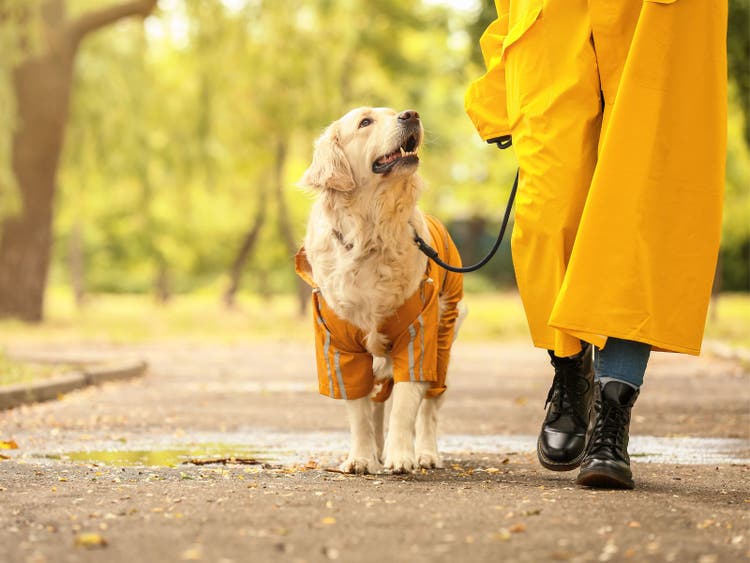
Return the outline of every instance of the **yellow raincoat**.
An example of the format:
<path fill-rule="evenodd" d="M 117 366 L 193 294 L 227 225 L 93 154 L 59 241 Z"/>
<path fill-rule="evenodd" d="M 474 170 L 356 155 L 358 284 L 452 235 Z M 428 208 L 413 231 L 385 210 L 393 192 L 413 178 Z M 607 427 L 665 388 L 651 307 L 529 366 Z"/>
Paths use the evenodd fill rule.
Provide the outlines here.
<path fill-rule="evenodd" d="M 515 270 L 534 344 L 566 357 L 580 350 L 580 339 L 603 347 L 608 336 L 648 343 L 656 349 L 699 354 L 719 245 L 726 141 L 726 0 L 495 0 L 499 18 L 488 27 L 480 42 L 488 72 L 471 85 L 466 95 L 466 110 L 484 140 L 511 134 L 521 170 L 512 247 Z"/>

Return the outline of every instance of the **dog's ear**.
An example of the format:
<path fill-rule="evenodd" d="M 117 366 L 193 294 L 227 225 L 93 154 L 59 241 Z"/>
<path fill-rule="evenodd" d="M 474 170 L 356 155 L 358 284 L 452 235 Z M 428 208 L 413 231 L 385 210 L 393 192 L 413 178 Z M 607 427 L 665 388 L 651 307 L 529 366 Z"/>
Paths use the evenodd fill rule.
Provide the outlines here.
<path fill-rule="evenodd" d="M 355 187 L 355 183 L 350 165 L 340 145 L 338 131 L 335 123 L 329 126 L 316 142 L 312 162 L 298 183 L 299 185 L 321 189 L 328 189 L 340 191 L 350 191 Z"/>

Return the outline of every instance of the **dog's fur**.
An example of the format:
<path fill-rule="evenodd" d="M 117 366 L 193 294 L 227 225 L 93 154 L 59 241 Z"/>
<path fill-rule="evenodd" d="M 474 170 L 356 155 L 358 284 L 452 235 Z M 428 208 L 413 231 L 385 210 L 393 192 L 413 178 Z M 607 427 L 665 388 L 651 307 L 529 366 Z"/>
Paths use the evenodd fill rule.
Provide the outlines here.
<path fill-rule="evenodd" d="M 358 327 L 366 334 L 366 348 L 373 357 L 376 381 L 392 377 L 387 338 L 377 330 L 419 287 L 427 266 L 427 259 L 413 242 L 414 229 L 424 240 L 430 240 L 425 218 L 416 206 L 421 189 L 416 151 L 423 138 L 423 130 L 417 112 L 396 112 L 389 108 L 364 108 L 354 109 L 329 126 L 316 143 L 312 163 L 300 181 L 300 185 L 320 190 L 320 194 L 312 209 L 304 244 L 314 279 L 330 308 L 340 317 Z M 340 470 L 357 473 L 382 471 L 383 452 L 385 468 L 397 472 L 408 472 L 420 467 L 440 466 L 436 440 L 437 412 L 443 397 L 422 400 L 430 383 L 418 382 L 397 382 L 394 387 L 387 441 L 383 436 L 384 403 L 375 403 L 368 398 L 346 401 L 352 436 L 351 450 Z"/>

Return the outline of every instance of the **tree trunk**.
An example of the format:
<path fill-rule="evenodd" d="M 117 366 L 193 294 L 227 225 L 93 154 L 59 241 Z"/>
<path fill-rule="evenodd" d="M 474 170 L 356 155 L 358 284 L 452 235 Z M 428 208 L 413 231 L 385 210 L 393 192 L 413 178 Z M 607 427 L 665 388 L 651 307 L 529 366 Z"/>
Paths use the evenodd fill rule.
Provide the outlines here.
<path fill-rule="evenodd" d="M 714 279 L 711 292 L 710 311 L 710 320 L 714 323 L 718 321 L 718 314 L 719 300 L 723 287 L 723 261 L 722 252 L 720 251 L 718 256 Z"/>
<path fill-rule="evenodd" d="M 157 0 L 143 0 L 126 2 L 86 13 L 72 21 L 65 19 L 65 0 L 46 0 L 42 6 L 41 14 L 44 21 L 44 45 L 41 53 L 27 59 L 14 70 L 13 79 L 18 111 L 18 129 L 13 136 L 12 167 L 17 179 L 22 205 L 21 213 L 4 221 L 0 233 L 0 317 L 16 317 L 29 322 L 42 321 L 52 238 L 52 223 L 57 172 L 68 115 L 74 57 L 81 40 L 88 34 L 124 17 L 149 14 Z"/>
<path fill-rule="evenodd" d="M 71 230 L 68 249 L 69 255 L 68 265 L 71 286 L 73 290 L 76 305 L 79 309 L 83 307 L 86 295 L 85 273 L 84 240 L 84 230 L 82 221 L 77 218 Z"/>
<path fill-rule="evenodd" d="M 157 269 L 154 282 L 154 292 L 156 300 L 159 305 L 165 305 L 171 300 L 171 287 L 168 263 L 160 253 L 157 257 Z"/>
<path fill-rule="evenodd" d="M 73 46 L 63 37 L 51 38 L 52 43 L 45 53 L 27 60 L 14 70 L 13 78 L 19 116 L 19 127 L 13 137 L 12 162 L 20 191 L 22 206 L 20 214 L 5 221 L 0 236 L 0 317 L 12 316 L 31 322 L 41 321 L 51 246 L 51 235 L 56 175 L 68 113 L 69 96 L 72 79 Z M 59 28 L 62 14 L 55 9 L 46 14 L 47 25 Z"/>
<path fill-rule="evenodd" d="M 279 214 L 279 225 L 280 233 L 287 247 L 290 257 L 295 255 L 298 249 L 298 242 L 294 234 L 291 218 L 284 194 L 283 172 L 287 156 L 287 147 L 285 141 L 279 139 L 276 146 L 276 154 L 274 172 L 274 188 Z M 310 288 L 305 282 L 295 276 L 300 317 L 306 313 L 308 301 L 310 297 Z"/>
<path fill-rule="evenodd" d="M 267 191 L 265 186 L 261 185 L 261 190 L 255 215 L 251 226 L 244 238 L 241 246 L 235 258 L 230 273 L 230 283 L 224 295 L 224 303 L 230 309 L 235 307 L 236 303 L 236 294 L 239 288 L 243 270 L 246 264 L 253 252 L 259 236 L 265 222 L 267 202 Z"/>

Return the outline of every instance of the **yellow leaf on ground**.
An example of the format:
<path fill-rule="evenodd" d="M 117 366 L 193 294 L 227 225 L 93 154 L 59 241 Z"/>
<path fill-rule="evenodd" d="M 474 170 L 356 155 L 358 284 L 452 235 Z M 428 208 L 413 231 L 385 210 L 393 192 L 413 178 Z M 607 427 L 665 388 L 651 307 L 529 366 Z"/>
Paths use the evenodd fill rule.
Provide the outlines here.
<path fill-rule="evenodd" d="M 13 440 L 8 440 L 10 441 L 0 441 L 0 450 L 4 450 L 17 449 L 19 448 L 18 444 Z"/>
<path fill-rule="evenodd" d="M 202 559 L 202 547 L 199 545 L 194 545 L 182 552 L 180 559 L 184 561 L 197 561 Z"/>
<path fill-rule="evenodd" d="M 326 525 L 330 525 L 336 523 L 336 519 L 333 517 L 329 517 L 324 517 L 321 521 L 322 523 Z"/>
<path fill-rule="evenodd" d="M 78 547 L 82 547 L 90 549 L 95 548 L 99 548 L 107 546 L 107 542 L 104 537 L 99 534 L 95 533 L 80 533 L 75 538 L 75 545 Z"/>

